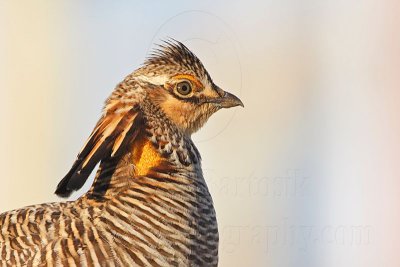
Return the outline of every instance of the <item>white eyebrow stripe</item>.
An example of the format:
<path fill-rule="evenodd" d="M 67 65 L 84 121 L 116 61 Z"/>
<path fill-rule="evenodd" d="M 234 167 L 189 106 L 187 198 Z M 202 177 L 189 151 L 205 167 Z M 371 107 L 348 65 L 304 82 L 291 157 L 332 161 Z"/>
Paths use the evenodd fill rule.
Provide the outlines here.
<path fill-rule="evenodd" d="M 143 81 L 148 82 L 155 85 L 164 85 L 168 80 L 169 79 L 168 76 L 164 75 L 156 76 L 150 76 L 140 75 L 136 77 L 136 78 Z"/>

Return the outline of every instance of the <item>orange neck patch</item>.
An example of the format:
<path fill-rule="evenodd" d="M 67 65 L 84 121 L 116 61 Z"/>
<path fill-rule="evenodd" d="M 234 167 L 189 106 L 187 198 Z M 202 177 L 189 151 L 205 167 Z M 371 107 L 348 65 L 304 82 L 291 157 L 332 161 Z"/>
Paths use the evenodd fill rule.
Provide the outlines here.
<path fill-rule="evenodd" d="M 158 166 L 161 162 L 161 158 L 159 154 L 154 147 L 152 143 L 148 140 L 143 140 L 141 141 L 135 142 L 133 146 L 133 160 L 135 167 L 135 174 L 139 176 L 142 176 L 147 174 L 151 168 Z"/>

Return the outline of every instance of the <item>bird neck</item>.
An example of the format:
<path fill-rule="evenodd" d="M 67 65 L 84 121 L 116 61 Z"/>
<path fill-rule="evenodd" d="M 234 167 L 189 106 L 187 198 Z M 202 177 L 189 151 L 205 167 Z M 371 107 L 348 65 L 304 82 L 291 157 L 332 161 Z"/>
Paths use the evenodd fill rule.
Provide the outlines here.
<path fill-rule="evenodd" d="M 154 181 L 154 186 L 162 185 L 166 180 L 166 175 L 172 184 L 202 184 L 206 187 L 202 174 L 200 154 L 189 136 L 183 134 L 175 128 L 171 122 L 158 110 L 144 110 L 146 113 L 146 123 L 136 138 L 128 148 L 126 153 L 117 158 L 112 158 L 101 163 L 96 175 L 95 180 L 87 195 L 90 198 L 103 201 L 109 199 L 134 186 L 137 186 L 136 182 L 151 179 Z"/>

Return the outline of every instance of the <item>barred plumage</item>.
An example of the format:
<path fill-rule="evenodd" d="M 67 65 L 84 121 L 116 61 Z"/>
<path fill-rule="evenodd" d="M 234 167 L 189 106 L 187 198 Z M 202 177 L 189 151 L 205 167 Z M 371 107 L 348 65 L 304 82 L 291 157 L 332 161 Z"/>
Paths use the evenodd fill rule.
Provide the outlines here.
<path fill-rule="evenodd" d="M 199 59 L 182 44 L 176 41 L 168 41 L 140 68 L 131 74 L 120 83 L 106 102 L 103 114 L 71 169 L 58 185 L 56 194 L 66 197 L 82 186 L 98 162 L 101 162 L 91 189 L 76 201 L 36 205 L 0 214 L 0 262 L 2 266 L 216 266 L 218 262 L 218 228 L 212 199 L 202 174 L 200 155 L 189 136 L 202 126 L 211 115 L 221 108 L 242 105 L 239 99 L 215 86 Z M 181 90 L 176 84 L 189 87 Z"/>

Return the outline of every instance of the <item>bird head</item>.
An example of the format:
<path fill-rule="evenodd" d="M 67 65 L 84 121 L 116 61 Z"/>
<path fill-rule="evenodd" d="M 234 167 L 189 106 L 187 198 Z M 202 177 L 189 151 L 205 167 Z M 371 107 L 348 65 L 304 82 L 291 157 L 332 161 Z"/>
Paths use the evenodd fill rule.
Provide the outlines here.
<path fill-rule="evenodd" d="M 183 132 L 189 135 L 195 132 L 202 127 L 211 115 L 222 108 L 227 108 L 244 105 L 240 99 L 234 95 L 223 90 L 216 85 L 199 59 L 186 46 L 179 42 L 174 40 L 170 40 L 165 42 L 158 47 L 145 62 L 143 66 L 133 73 L 134 77 L 142 83 L 146 84 L 148 100 L 160 108 L 171 121 Z"/>
<path fill-rule="evenodd" d="M 77 158 L 71 169 L 58 185 L 56 194 L 63 197 L 69 196 L 72 192 L 81 188 L 96 165 L 100 160 L 108 171 L 107 163 L 114 164 L 114 158 L 118 158 L 126 152 L 137 137 L 144 124 L 144 122 L 153 110 L 157 107 L 157 112 L 161 111 L 164 115 L 182 134 L 189 136 L 203 126 L 210 116 L 218 110 L 243 105 L 240 99 L 218 87 L 213 81 L 201 62 L 188 48 L 178 41 L 173 40 L 165 42 L 156 49 L 141 67 L 125 78 L 116 88 L 106 102 L 102 116 Z"/>

